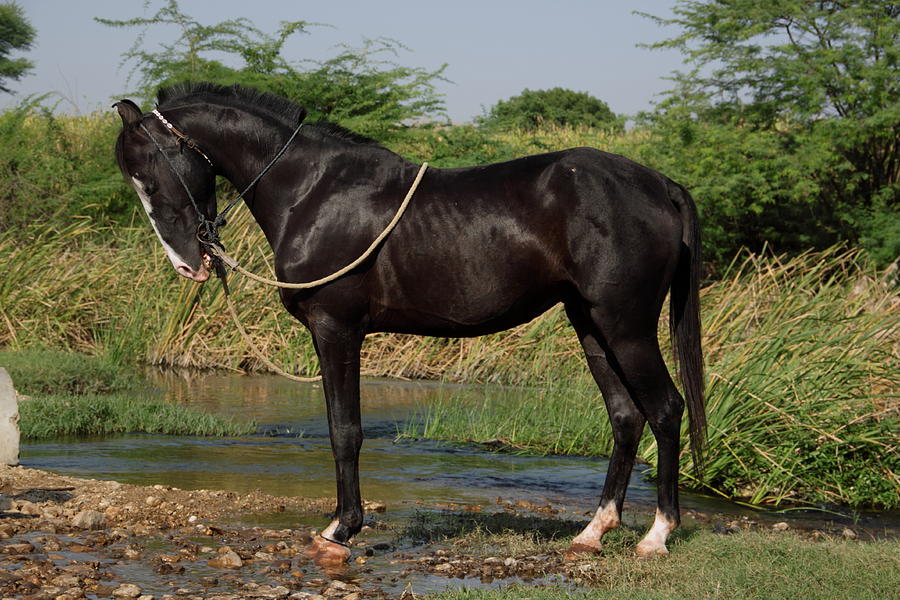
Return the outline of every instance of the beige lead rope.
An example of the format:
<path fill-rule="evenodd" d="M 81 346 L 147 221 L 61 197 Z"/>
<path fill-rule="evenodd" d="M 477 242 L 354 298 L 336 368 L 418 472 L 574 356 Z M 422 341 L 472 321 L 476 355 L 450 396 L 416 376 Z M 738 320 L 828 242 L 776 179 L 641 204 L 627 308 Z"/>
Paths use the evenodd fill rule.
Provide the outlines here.
<path fill-rule="evenodd" d="M 246 270 L 234 259 L 226 254 L 222 249 L 215 246 L 210 246 L 209 251 L 222 261 L 227 267 L 258 282 L 277 287 L 289 289 L 308 289 L 320 286 L 333 281 L 351 271 L 367 259 L 396 226 L 405 212 L 429 164 L 425 161 L 421 166 L 413 182 L 404 199 L 393 218 L 381 233 L 358 258 L 341 269 L 325 277 L 312 281 L 296 283 L 288 283 L 259 276 Z M 241 323 L 224 276 L 222 281 L 227 307 L 240 334 L 255 356 L 272 371 L 291 380 L 301 382 L 313 382 L 321 380 L 321 375 L 312 377 L 302 377 L 291 374 L 280 368 L 268 359 L 258 348 L 246 332 Z"/>

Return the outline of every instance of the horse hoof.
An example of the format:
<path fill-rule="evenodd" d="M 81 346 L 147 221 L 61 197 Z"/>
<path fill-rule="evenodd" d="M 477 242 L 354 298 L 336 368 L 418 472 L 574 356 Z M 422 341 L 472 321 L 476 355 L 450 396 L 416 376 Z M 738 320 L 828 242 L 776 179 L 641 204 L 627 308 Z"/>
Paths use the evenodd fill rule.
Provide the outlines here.
<path fill-rule="evenodd" d="M 660 546 L 650 545 L 643 545 L 639 544 L 636 549 L 636 555 L 641 559 L 647 559 L 667 555 L 668 551 L 665 545 Z"/>
<path fill-rule="evenodd" d="M 333 568 L 345 565 L 349 561 L 351 554 L 349 547 L 327 540 L 320 536 L 316 536 L 305 551 L 305 555 L 312 560 L 318 566 L 324 568 Z"/>
<path fill-rule="evenodd" d="M 599 554 L 601 553 L 601 548 L 599 545 L 595 547 L 580 543 L 572 543 L 566 551 L 564 556 L 565 560 L 577 560 L 589 556 Z"/>

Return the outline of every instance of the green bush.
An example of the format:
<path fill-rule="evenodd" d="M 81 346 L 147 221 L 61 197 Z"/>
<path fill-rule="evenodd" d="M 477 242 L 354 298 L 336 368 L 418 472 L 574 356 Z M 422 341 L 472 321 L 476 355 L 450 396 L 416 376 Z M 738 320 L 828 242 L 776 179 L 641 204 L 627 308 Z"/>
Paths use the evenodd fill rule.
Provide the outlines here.
<path fill-rule="evenodd" d="M 125 183 L 113 159 L 112 150 L 121 122 L 110 113 L 78 117 L 57 116 L 45 102 L 47 98 L 32 98 L 0 114 L 0 230 L 23 227 L 38 223 L 65 223 L 77 218 L 88 218 L 99 224 L 123 224 L 132 220 L 134 212 L 133 191 Z"/>
<path fill-rule="evenodd" d="M 485 126 L 502 129 L 535 129 L 546 126 L 579 127 L 583 126 L 612 131 L 622 131 L 624 122 L 613 113 L 606 103 L 584 92 L 578 92 L 563 88 L 557 87 L 547 90 L 524 90 L 518 95 L 505 100 L 500 100 L 478 119 L 479 123 Z"/>

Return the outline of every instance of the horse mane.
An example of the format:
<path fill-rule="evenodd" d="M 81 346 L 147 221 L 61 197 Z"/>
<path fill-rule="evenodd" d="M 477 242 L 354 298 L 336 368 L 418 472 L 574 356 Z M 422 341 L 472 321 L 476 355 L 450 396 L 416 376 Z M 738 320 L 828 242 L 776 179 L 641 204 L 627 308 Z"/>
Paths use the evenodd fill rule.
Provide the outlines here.
<path fill-rule="evenodd" d="M 213 100 L 236 108 L 249 109 L 255 112 L 262 113 L 291 128 L 296 127 L 307 115 L 306 109 L 303 105 L 272 93 L 264 92 L 252 87 L 235 84 L 227 86 L 209 82 L 185 82 L 159 88 L 157 95 L 157 105 L 159 109 L 172 108 L 191 100 Z M 311 129 L 323 136 L 329 136 L 364 145 L 379 145 L 376 140 L 354 132 L 334 123 L 324 120 L 305 125 L 305 129 Z"/>

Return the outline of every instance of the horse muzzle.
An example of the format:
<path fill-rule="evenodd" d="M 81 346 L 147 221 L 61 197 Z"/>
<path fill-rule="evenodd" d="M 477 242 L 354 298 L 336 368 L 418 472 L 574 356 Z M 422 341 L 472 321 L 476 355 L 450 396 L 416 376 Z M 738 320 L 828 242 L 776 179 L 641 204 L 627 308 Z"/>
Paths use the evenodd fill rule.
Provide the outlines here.
<path fill-rule="evenodd" d="M 183 264 L 176 266 L 176 271 L 181 275 L 187 278 L 200 283 L 207 281 L 210 276 L 210 272 L 206 265 L 201 263 L 199 269 L 193 269 L 187 265 Z"/>

